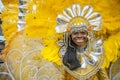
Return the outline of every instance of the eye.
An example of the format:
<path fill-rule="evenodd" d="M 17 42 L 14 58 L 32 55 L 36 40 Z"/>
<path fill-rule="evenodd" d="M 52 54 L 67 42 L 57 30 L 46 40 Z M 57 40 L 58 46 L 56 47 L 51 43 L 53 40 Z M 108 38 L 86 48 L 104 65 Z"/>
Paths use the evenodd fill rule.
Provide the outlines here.
<path fill-rule="evenodd" d="M 86 32 L 79 32 L 82 34 L 86 34 Z"/>
<path fill-rule="evenodd" d="M 81 31 L 80 33 L 84 35 L 85 35 L 89 34 L 85 31 Z"/>
<path fill-rule="evenodd" d="M 73 34 L 76 35 L 80 33 L 78 31 L 74 31 Z"/>

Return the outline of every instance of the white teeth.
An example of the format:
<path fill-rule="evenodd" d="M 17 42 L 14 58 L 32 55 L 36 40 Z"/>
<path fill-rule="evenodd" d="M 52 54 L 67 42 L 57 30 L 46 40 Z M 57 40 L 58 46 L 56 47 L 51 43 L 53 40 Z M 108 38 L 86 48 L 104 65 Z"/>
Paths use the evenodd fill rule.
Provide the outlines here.
<path fill-rule="evenodd" d="M 80 42 L 84 42 L 84 39 L 78 39 L 75 41 Z"/>

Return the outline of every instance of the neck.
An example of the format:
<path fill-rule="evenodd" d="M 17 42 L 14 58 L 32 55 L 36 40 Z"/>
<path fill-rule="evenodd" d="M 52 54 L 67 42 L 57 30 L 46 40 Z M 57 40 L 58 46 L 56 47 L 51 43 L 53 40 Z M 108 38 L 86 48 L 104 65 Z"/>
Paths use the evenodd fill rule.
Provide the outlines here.
<path fill-rule="evenodd" d="M 87 49 L 87 43 L 86 45 L 79 47 L 77 47 L 77 52 L 82 53 L 84 53 Z"/>
<path fill-rule="evenodd" d="M 77 46 L 78 50 L 79 48 L 83 48 L 87 46 L 87 43 L 83 44 L 85 45 Z"/>

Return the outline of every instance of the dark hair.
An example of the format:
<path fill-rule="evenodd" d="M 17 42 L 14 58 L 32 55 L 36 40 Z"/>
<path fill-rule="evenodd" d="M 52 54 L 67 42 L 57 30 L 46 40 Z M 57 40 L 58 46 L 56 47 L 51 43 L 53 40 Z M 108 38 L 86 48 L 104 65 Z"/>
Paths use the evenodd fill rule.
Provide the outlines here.
<path fill-rule="evenodd" d="M 77 69 L 77 68 L 81 66 L 79 60 L 77 59 L 77 55 L 76 51 L 77 47 L 76 46 L 73 42 L 71 38 L 71 36 L 69 36 L 68 39 L 68 46 L 64 56 L 63 57 L 63 64 L 69 68 L 71 70 Z"/>

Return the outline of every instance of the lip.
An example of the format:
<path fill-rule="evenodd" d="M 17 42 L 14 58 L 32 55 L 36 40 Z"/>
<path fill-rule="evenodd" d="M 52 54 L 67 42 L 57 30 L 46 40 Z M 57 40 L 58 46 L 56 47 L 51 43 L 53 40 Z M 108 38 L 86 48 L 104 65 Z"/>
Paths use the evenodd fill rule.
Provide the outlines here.
<path fill-rule="evenodd" d="M 79 43 L 85 42 L 85 38 L 76 38 L 76 42 Z"/>

